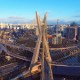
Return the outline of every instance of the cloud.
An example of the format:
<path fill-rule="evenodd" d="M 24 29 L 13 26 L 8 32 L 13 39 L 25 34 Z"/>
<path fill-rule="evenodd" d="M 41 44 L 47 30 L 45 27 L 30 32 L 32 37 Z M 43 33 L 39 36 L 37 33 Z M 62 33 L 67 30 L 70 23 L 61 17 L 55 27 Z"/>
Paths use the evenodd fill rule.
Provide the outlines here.
<path fill-rule="evenodd" d="M 23 17 L 13 16 L 11 16 L 7 18 L 0 18 L 0 22 L 5 23 L 19 24 L 30 23 L 32 23 L 32 20 L 27 19 Z"/>
<path fill-rule="evenodd" d="M 10 18 L 15 19 L 25 19 L 22 17 L 15 16 L 11 16 L 7 18 L 9 18 L 12 19 Z"/>
<path fill-rule="evenodd" d="M 74 18 L 80 18 L 80 15 L 74 15 L 76 16 L 71 16 Z"/>
<path fill-rule="evenodd" d="M 25 19 L 27 18 L 16 16 L 9 16 L 11 17 L 4 18 L 0 18 L 0 22 L 3 23 L 16 24 L 24 24 L 28 23 L 29 25 L 29 23 L 32 24 L 33 22 L 36 23 L 34 21 L 36 20 Z M 74 19 L 70 19 L 64 20 L 66 19 L 60 19 L 59 22 L 59 24 L 71 23 L 72 21 L 79 22 L 79 18 L 78 20 L 76 19 L 72 20 Z M 57 24 L 57 19 L 52 20 L 54 19 L 48 19 L 47 22 L 47 24 Z M 78 14 L 77 16 L 73 16 L 73 18 L 76 17 L 80 17 Z"/>

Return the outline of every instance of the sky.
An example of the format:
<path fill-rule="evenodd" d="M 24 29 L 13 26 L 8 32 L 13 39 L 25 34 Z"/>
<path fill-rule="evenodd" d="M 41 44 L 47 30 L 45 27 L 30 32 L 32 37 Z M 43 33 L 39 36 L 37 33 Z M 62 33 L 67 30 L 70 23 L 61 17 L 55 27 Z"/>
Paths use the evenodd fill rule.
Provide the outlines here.
<path fill-rule="evenodd" d="M 80 19 L 80 0 L 0 0 L 0 23 L 1 21 L 4 22 L 14 22 L 12 21 L 16 22 L 14 21 L 24 22 L 32 20 L 36 19 L 35 18 L 35 13 L 37 10 L 39 14 L 43 19 L 43 17 L 46 11 L 47 13 L 48 11 L 48 20 L 52 21 L 56 21 L 58 19 L 62 21 L 72 21 L 70 20 L 79 21 Z"/>

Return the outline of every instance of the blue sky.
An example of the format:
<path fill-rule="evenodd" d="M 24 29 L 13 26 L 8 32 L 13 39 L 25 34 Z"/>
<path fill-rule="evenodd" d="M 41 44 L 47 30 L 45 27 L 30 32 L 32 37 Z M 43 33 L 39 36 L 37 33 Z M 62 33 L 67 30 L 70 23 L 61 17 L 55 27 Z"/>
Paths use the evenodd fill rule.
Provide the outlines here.
<path fill-rule="evenodd" d="M 20 20 L 18 19 L 23 20 L 24 18 L 24 22 L 26 20 L 31 20 L 35 18 L 35 13 L 37 10 L 42 17 L 43 17 L 44 13 L 47 12 L 48 12 L 48 20 L 54 20 L 58 19 L 66 21 L 75 20 L 80 20 L 80 0 L 0 0 L 0 21 L 2 20 L 4 21 L 5 19 L 8 20 L 17 18 L 15 19 Z"/>

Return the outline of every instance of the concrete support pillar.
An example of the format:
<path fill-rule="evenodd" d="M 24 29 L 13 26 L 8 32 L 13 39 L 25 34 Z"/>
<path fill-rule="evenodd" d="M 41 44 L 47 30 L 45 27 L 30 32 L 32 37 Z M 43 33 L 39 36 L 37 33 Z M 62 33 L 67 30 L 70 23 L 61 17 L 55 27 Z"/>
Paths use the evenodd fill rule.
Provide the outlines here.
<path fill-rule="evenodd" d="M 75 29 L 75 33 L 74 40 L 76 40 L 77 32 L 78 28 L 77 30 L 77 27 L 73 28 Z"/>

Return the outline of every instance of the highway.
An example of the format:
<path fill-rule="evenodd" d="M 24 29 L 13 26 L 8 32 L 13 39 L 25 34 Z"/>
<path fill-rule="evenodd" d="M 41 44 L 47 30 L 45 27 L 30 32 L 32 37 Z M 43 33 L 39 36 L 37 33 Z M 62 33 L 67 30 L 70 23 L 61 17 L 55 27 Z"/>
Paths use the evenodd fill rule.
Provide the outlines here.
<path fill-rule="evenodd" d="M 16 68 L 18 66 L 16 62 L 15 63 L 11 63 L 0 67 L 0 77 L 4 76 L 8 74 L 14 70 L 14 68 Z"/>
<path fill-rule="evenodd" d="M 4 39 L 0 39 L 0 43 L 6 46 L 8 46 L 14 48 L 26 50 L 32 52 L 34 51 L 34 49 L 29 47 L 26 47 L 22 45 L 18 46 L 13 44 L 6 43 L 5 44 Z"/>
<path fill-rule="evenodd" d="M 4 42 L 4 39 L 0 39 L 0 43 L 6 45 L 4 46 L 9 46 L 13 48 L 21 49 L 26 50 L 32 52 L 36 49 L 34 48 L 26 47 L 22 45 L 18 46 L 13 44 L 9 44 Z M 49 50 L 55 50 L 53 51 L 60 50 L 64 50 L 72 48 L 75 48 L 80 45 L 80 44 L 79 44 L 72 46 L 68 47 L 58 48 L 49 48 Z"/>
<path fill-rule="evenodd" d="M 28 60 L 26 57 L 18 55 L 19 54 L 13 53 L 7 50 L 4 46 L 0 44 L 0 46 L 1 50 L 2 50 L 8 55 L 15 58 L 20 59 L 26 61 L 30 61 L 32 60 Z"/>

